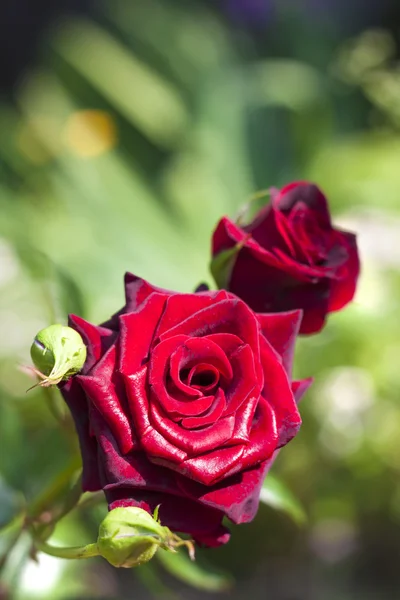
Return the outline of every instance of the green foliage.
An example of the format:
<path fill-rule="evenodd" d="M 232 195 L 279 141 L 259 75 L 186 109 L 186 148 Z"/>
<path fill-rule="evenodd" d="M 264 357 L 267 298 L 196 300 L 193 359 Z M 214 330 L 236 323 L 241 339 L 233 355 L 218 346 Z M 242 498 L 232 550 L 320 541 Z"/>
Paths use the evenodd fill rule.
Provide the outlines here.
<path fill-rule="evenodd" d="M 156 556 L 166 570 L 175 577 L 187 584 L 201 590 L 210 591 L 224 591 L 230 588 L 233 583 L 232 577 L 227 574 L 214 571 L 210 565 L 203 565 L 197 560 L 194 562 L 190 560 L 188 556 L 182 552 L 174 554 L 165 552 L 159 552 Z"/>
<path fill-rule="evenodd" d="M 399 539 L 400 505 L 398 434 L 400 425 L 398 364 L 400 323 L 398 318 L 399 278 L 399 78 L 391 59 L 395 42 L 388 32 L 367 32 L 349 41 L 331 23 L 314 26 L 308 14 L 277 2 L 277 19 L 262 36 L 230 27 L 227 18 L 200 0 L 105 1 L 100 7 L 97 19 L 66 21 L 43 42 L 40 66 L 29 71 L 11 102 L 0 105 L 0 211 L 0 442 L 0 527 L 8 524 L 0 546 L 0 564 L 3 585 L 14 590 L 17 600 L 70 598 L 102 593 L 102 581 L 86 586 L 86 572 L 72 566 L 59 573 L 50 587 L 33 591 L 29 536 L 15 536 L 27 505 L 39 517 L 56 505 L 58 515 L 69 510 L 80 459 L 74 428 L 57 394 L 45 397 L 43 389 L 25 393 L 31 382 L 16 366 L 30 364 L 29 347 L 37 331 L 73 312 L 100 323 L 123 303 L 122 273 L 131 270 L 159 285 L 189 292 L 201 281 L 209 281 L 210 232 L 223 214 L 233 215 L 256 190 L 280 185 L 296 178 L 315 180 L 328 195 L 336 221 L 359 232 L 363 269 L 357 300 L 345 312 L 331 316 L 322 335 L 300 340 L 295 365 L 298 376 L 315 376 L 316 381 L 301 406 L 304 424 L 300 433 L 281 454 L 264 485 L 261 498 L 278 511 L 260 511 L 254 524 L 234 528 L 230 546 L 208 553 L 211 568 L 189 562 L 184 553 L 157 555 L 168 572 L 206 591 L 224 590 L 230 582 L 212 570 L 223 555 L 228 570 L 239 566 L 247 575 L 282 551 L 287 557 L 296 535 L 278 515 L 279 510 L 300 524 L 308 514 L 303 548 L 316 547 L 313 557 L 324 576 L 329 562 L 320 550 L 332 547 L 332 531 L 323 528 L 334 520 L 361 540 L 359 556 L 375 565 L 398 555 L 398 545 L 391 550 L 383 531 Z M 69 517 L 56 542 L 68 544 L 77 532 L 93 540 L 102 516 L 89 504 Z M 340 598 L 334 587 L 352 568 L 350 558 L 345 571 L 337 568 L 330 592 Z M 148 564 L 141 578 L 151 580 L 155 571 Z M 257 540 L 257 555 L 251 551 L 251 541 Z M 164 590 L 161 579 L 155 590 Z"/>
<path fill-rule="evenodd" d="M 284 483 L 269 473 L 263 484 L 260 497 L 261 502 L 287 514 L 291 518 L 299 525 L 303 525 L 306 520 L 306 515 L 301 504 L 290 490 L 286 487 Z"/>

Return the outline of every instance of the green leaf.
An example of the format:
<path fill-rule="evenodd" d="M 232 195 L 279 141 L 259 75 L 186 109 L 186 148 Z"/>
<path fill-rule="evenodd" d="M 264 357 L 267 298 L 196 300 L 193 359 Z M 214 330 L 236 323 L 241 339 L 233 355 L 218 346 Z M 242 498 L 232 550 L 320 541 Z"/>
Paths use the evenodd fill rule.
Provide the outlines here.
<path fill-rule="evenodd" d="M 249 234 L 231 248 L 219 252 L 212 260 L 210 264 L 210 271 L 217 285 L 221 289 L 226 289 L 229 283 L 229 281 L 236 258 L 236 256 L 251 236 Z"/>
<path fill-rule="evenodd" d="M 285 513 L 289 516 L 299 525 L 304 524 L 307 518 L 303 507 L 290 490 L 279 480 L 275 477 L 269 474 L 264 481 L 260 496 L 260 501 L 269 506 L 275 509 Z"/>
<path fill-rule="evenodd" d="M 217 572 L 213 571 L 209 568 L 201 565 L 197 562 L 193 562 L 185 553 L 172 553 L 160 550 L 156 556 L 166 570 L 171 574 L 181 581 L 198 589 L 202 589 L 208 591 L 223 591 L 229 589 L 233 583 L 231 576 L 225 573 Z"/>

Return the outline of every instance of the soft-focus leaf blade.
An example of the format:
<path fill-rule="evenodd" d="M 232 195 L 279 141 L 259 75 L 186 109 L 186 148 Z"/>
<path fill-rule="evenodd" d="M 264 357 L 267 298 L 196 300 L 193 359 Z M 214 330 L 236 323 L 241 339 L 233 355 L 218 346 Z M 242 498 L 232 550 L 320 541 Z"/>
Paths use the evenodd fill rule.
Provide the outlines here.
<path fill-rule="evenodd" d="M 260 501 L 267 505 L 288 515 L 299 525 L 303 524 L 306 520 L 306 515 L 302 506 L 290 490 L 277 478 L 269 474 L 265 480 L 262 487 L 260 497 Z"/>
<path fill-rule="evenodd" d="M 202 589 L 208 591 L 223 591 L 229 589 L 233 582 L 229 575 L 213 571 L 201 565 L 197 561 L 193 562 L 182 552 L 176 554 L 164 551 L 159 551 L 156 555 L 164 567 L 169 573 L 185 583 L 198 589 Z"/>

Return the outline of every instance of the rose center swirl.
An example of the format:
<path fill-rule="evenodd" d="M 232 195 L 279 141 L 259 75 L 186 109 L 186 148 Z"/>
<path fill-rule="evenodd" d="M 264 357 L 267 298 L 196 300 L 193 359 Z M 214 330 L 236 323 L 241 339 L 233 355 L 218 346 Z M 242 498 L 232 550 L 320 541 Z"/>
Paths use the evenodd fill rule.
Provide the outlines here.
<path fill-rule="evenodd" d="M 172 421 L 181 423 L 182 427 L 191 429 L 202 427 L 212 424 L 219 418 L 226 408 L 225 392 L 233 378 L 233 370 L 229 359 L 225 351 L 216 343 L 206 337 L 192 338 L 185 336 L 176 336 L 159 343 L 153 351 L 149 374 L 149 381 L 152 391 L 152 397 Z"/>

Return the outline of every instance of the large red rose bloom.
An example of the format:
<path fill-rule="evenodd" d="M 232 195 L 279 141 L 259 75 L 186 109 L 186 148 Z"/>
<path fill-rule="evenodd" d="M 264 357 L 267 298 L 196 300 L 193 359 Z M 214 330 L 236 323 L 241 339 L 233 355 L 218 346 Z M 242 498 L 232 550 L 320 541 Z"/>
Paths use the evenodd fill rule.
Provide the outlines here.
<path fill-rule="evenodd" d="M 88 357 L 82 373 L 60 387 L 73 415 L 79 436 L 83 460 L 83 488 L 88 491 L 104 489 L 110 507 L 135 505 L 151 512 L 159 505 L 161 522 L 175 531 L 190 533 L 199 543 L 211 546 L 226 543 L 230 532 L 220 523 L 225 515 L 235 523 L 251 521 L 257 510 L 261 485 L 278 449 L 287 443 L 297 432 L 301 422 L 296 402 L 310 382 L 291 382 L 293 349 L 301 318 L 301 311 L 276 314 L 256 314 L 240 299 L 227 291 L 181 294 L 157 288 L 128 273 L 125 278 L 126 306 L 100 328 L 72 315 L 69 324 L 81 334 L 88 348 Z"/>
<path fill-rule="evenodd" d="M 296 309 L 304 310 L 300 333 L 316 333 L 322 329 L 328 313 L 342 309 L 354 296 L 360 267 L 355 235 L 333 227 L 326 198 L 316 186 L 305 182 L 295 182 L 272 192 L 271 203 L 261 210 L 249 225 L 241 227 L 225 217 L 219 222 L 213 236 L 213 257 L 236 246 L 238 250 L 227 280 L 217 282 L 220 286 L 229 290 L 244 300 L 256 312 L 278 312 Z"/>

